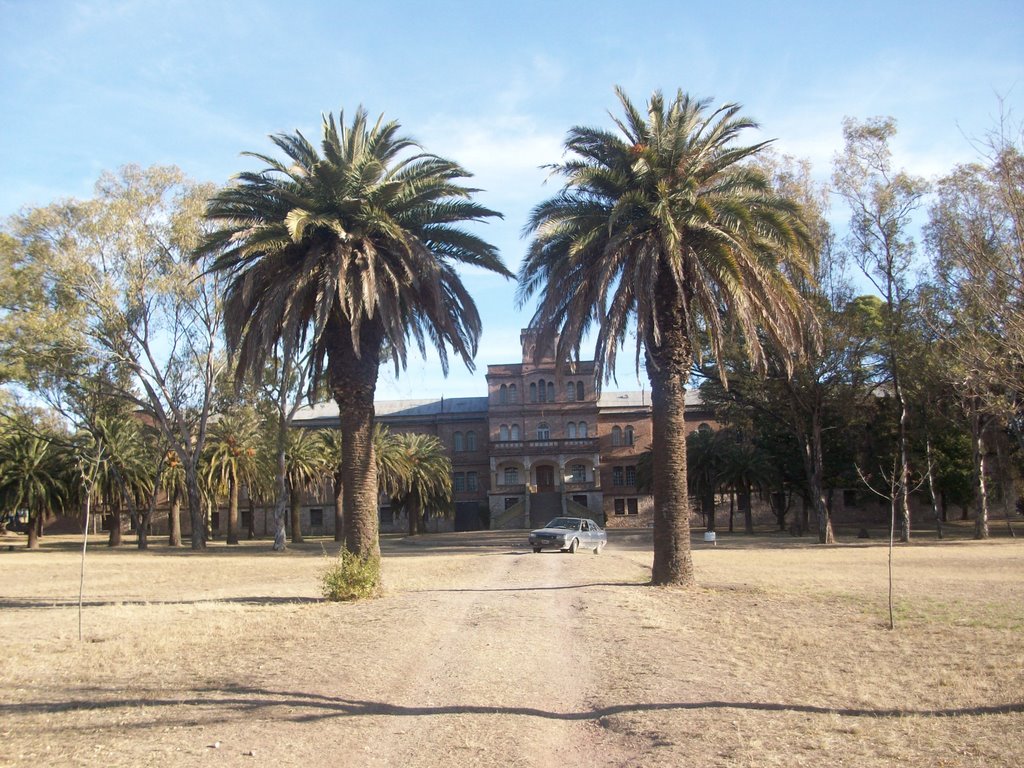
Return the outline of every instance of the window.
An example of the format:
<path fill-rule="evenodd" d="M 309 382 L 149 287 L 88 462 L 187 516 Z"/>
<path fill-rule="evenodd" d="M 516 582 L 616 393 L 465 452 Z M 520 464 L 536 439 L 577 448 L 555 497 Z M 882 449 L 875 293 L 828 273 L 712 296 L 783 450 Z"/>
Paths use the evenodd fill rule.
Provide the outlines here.
<path fill-rule="evenodd" d="M 613 467 L 612 478 L 612 482 L 613 486 L 620 486 L 624 485 L 624 476 L 623 467 L 617 466 Z"/>
<path fill-rule="evenodd" d="M 511 440 L 516 441 L 520 439 L 520 430 L 519 425 L 514 424 L 511 428 Z"/>
<path fill-rule="evenodd" d="M 453 436 L 453 443 L 455 452 L 462 452 L 464 449 L 463 435 L 462 432 L 456 431 Z"/>
<path fill-rule="evenodd" d="M 252 510 L 241 510 L 241 526 L 245 528 L 249 528 L 252 524 Z"/>
<path fill-rule="evenodd" d="M 477 448 L 476 433 L 472 430 L 466 433 L 466 451 L 475 451 Z"/>
<path fill-rule="evenodd" d="M 569 422 L 567 425 L 567 430 L 566 434 L 568 439 L 575 439 L 577 436 L 577 430 L 575 422 Z"/>
<path fill-rule="evenodd" d="M 710 433 L 712 430 L 710 426 L 706 423 L 701 423 L 696 430 L 702 433 Z"/>
<path fill-rule="evenodd" d="M 515 485 L 519 483 L 518 467 L 506 467 L 504 471 L 504 485 Z"/>
<path fill-rule="evenodd" d="M 464 492 L 466 489 L 466 482 L 465 473 L 461 472 L 455 472 L 453 478 L 453 490 L 456 492 Z"/>
<path fill-rule="evenodd" d="M 537 387 L 536 383 L 531 383 L 529 386 L 529 399 L 531 403 L 537 402 Z"/>
<path fill-rule="evenodd" d="M 540 379 L 537 385 L 538 392 L 539 402 L 547 402 L 547 394 L 548 390 L 544 379 Z"/>
<path fill-rule="evenodd" d="M 553 402 L 555 401 L 555 397 L 554 382 L 548 382 L 547 387 L 547 397 L 548 401 Z"/>
<path fill-rule="evenodd" d="M 614 514 L 617 516 L 622 516 L 626 514 L 625 507 L 625 500 L 621 498 L 615 498 L 614 501 Z"/>
<path fill-rule="evenodd" d="M 586 466 L 583 464 L 573 464 L 571 472 L 571 481 L 574 483 L 586 483 Z"/>
<path fill-rule="evenodd" d="M 541 441 L 545 441 L 550 439 L 550 430 L 549 425 L 545 422 L 543 422 L 538 425 L 537 430 L 537 440 Z"/>
<path fill-rule="evenodd" d="M 634 431 L 632 426 L 627 426 L 625 429 L 624 440 L 624 444 L 631 447 L 634 443 Z"/>
<path fill-rule="evenodd" d="M 517 387 L 514 383 L 508 386 L 508 401 L 511 403 L 517 402 Z"/>
<path fill-rule="evenodd" d="M 576 400 L 581 401 L 585 400 L 584 382 L 580 381 L 576 383 Z"/>
<path fill-rule="evenodd" d="M 588 427 L 586 422 L 580 422 L 578 426 L 578 437 L 583 439 L 588 437 Z"/>
<path fill-rule="evenodd" d="M 504 384 L 502 384 L 499 391 L 499 404 L 506 404 L 508 401 L 508 387 Z"/>
<path fill-rule="evenodd" d="M 310 520 L 310 526 L 315 528 L 323 526 L 323 508 L 311 508 L 309 512 Z"/>
<path fill-rule="evenodd" d="M 216 531 L 220 529 L 220 511 L 215 511 L 211 513 L 211 529 Z"/>
<path fill-rule="evenodd" d="M 588 507 L 588 497 L 585 495 L 573 495 L 572 498 L 573 501 L 581 506 Z"/>
<path fill-rule="evenodd" d="M 510 436 L 509 429 L 508 425 L 502 424 L 499 428 L 499 441 L 508 441 Z"/>
<path fill-rule="evenodd" d="M 625 485 L 630 486 L 636 486 L 636 466 L 625 466 Z"/>
<path fill-rule="evenodd" d="M 572 401 L 576 400 L 576 388 L 574 382 L 568 382 L 566 386 L 566 397 L 567 401 Z"/>
<path fill-rule="evenodd" d="M 630 498 L 626 500 L 627 504 L 627 515 L 638 515 L 638 500 L 635 498 Z"/>
<path fill-rule="evenodd" d="M 519 501 L 519 497 L 504 497 L 504 509 L 507 510 L 512 507 L 516 505 Z"/>
<path fill-rule="evenodd" d="M 622 429 L 618 426 L 614 426 L 611 431 L 612 441 L 612 446 L 622 446 Z"/>
<path fill-rule="evenodd" d="M 466 472 L 466 490 L 469 492 L 476 492 L 478 489 L 478 481 L 477 472 L 473 471 Z"/>

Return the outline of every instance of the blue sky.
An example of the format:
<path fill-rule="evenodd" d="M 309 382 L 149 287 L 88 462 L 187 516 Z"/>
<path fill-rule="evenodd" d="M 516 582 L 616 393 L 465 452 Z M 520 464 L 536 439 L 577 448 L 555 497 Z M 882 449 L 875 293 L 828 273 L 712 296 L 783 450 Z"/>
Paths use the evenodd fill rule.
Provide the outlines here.
<path fill-rule="evenodd" d="M 828 179 L 832 155 L 842 147 L 842 117 L 894 116 L 901 131 L 894 143 L 896 164 L 930 179 L 977 155 L 971 143 L 995 125 L 1001 96 L 1018 119 L 1024 118 L 1024 6 L 1019 2 L 736 2 L 726 3 L 529 0 L 504 3 L 435 0 L 428 2 L 149 0 L 115 1 L 0 0 L 0 109 L 0 216 L 64 196 L 87 197 L 100 172 L 126 163 L 179 165 L 195 179 L 223 183 L 236 171 L 257 168 L 240 151 L 272 151 L 267 134 L 298 129 L 316 138 L 322 112 L 364 107 L 398 120 L 427 150 L 455 159 L 475 174 L 482 201 L 506 217 L 481 229 L 514 271 L 527 245 L 519 233 L 531 207 L 557 190 L 538 166 L 559 160 L 566 130 L 576 124 L 608 126 L 617 83 L 639 104 L 656 89 L 739 103 L 763 128 L 760 137 L 776 138 L 779 150 L 810 159 L 821 179 Z M 380 398 L 483 395 L 485 365 L 519 359 L 518 336 L 530 313 L 513 307 L 514 284 L 479 273 L 464 277 L 482 307 L 484 334 L 474 376 L 455 366 L 445 381 L 436 362 L 414 359 L 399 380 L 383 374 L 377 394 Z M 617 387 L 638 388 L 635 376 L 623 365 Z"/>

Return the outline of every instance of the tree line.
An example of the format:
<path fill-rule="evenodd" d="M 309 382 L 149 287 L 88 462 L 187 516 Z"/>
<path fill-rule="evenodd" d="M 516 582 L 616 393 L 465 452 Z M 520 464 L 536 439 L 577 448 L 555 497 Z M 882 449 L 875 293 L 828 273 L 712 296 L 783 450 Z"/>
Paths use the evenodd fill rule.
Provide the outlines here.
<path fill-rule="evenodd" d="M 550 168 L 563 188 L 533 209 L 525 228 L 531 242 L 516 276 L 474 228 L 500 215 L 476 202 L 466 168 L 422 149 L 393 121 L 371 120 L 365 110 L 323 117 L 319 147 L 298 131 L 270 137 L 278 154 L 245 153 L 264 168 L 240 173 L 223 189 L 194 184 L 175 168 L 129 166 L 100 177 L 93 200 L 65 200 L 10 216 L 0 234 L 0 378 L 6 389 L 2 496 L 8 509 L 68 510 L 106 484 L 135 517 L 152 505 L 158 478 L 173 478 L 190 515 L 193 548 L 203 548 L 210 497 L 250 482 L 249 461 L 274 483 L 260 492 L 275 502 L 276 548 L 284 545 L 284 517 L 301 476 L 290 474 L 300 454 L 289 426 L 300 403 L 330 397 L 340 409 L 339 435 L 313 452 L 331 459 L 313 474 L 331 474 L 345 551 L 365 560 L 379 560 L 377 498 L 392 483 L 373 425 L 373 401 L 380 365 L 404 369 L 410 351 L 436 350 L 446 374 L 452 355 L 471 370 L 481 331 L 480 315 L 460 276 L 467 266 L 518 279 L 517 303 L 535 307 L 531 325 L 568 362 L 589 354 L 583 343 L 593 336 L 598 386 L 613 374 L 617 353 L 628 346 L 651 382 L 653 435 L 649 475 L 655 510 L 653 584 L 691 584 L 688 455 L 684 417 L 685 391 L 697 381 L 724 421 L 740 426 L 753 452 L 788 470 L 816 517 L 821 541 L 832 540 L 827 493 L 843 473 L 890 500 L 910 540 L 909 494 L 918 486 L 936 489 L 942 453 L 962 434 L 970 440 L 980 535 L 985 535 L 987 459 L 1003 435 L 1010 467 L 1022 451 L 1022 299 L 1024 292 L 1021 138 L 1003 125 L 983 142 L 978 162 L 953 169 L 933 186 L 891 165 L 892 120 L 847 121 L 829 189 L 815 181 L 808 164 L 773 154 L 769 142 L 740 143 L 756 124 L 736 105 L 655 93 L 641 109 L 618 89 L 620 111 L 611 128 L 574 127 L 565 141 L 566 159 Z M 444 495 L 450 471 L 433 459 L 411 464 L 406 503 L 422 510 Z M 108 453 L 134 429 L 157 436 L 140 462 Z M 829 194 L 838 195 L 851 212 L 847 237 L 838 240 L 829 224 Z M 16 402 L 26 392 L 48 408 L 32 416 Z M 854 265 L 875 290 L 858 296 L 850 279 Z M 254 408 L 264 429 L 258 446 L 247 442 Z M 15 466 L 40 468 L 24 485 L 14 480 Z M 923 252 L 911 235 L 925 212 Z M 64 486 L 42 490 L 61 468 Z M 863 427 L 868 413 L 884 413 L 870 430 Z"/>

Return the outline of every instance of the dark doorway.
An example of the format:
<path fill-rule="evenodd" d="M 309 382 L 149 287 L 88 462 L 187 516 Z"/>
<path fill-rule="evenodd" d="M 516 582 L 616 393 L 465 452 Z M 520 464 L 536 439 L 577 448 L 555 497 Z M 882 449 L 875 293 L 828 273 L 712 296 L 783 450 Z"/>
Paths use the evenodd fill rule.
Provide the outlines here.
<path fill-rule="evenodd" d="M 549 465 L 545 465 L 536 467 L 537 486 L 539 492 L 551 492 L 554 488 L 554 468 Z"/>

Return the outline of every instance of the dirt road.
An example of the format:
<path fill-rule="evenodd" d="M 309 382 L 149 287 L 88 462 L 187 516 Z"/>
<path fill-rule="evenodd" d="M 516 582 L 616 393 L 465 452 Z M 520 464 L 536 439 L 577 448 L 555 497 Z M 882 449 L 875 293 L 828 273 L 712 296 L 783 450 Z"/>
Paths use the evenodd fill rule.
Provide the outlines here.
<path fill-rule="evenodd" d="M 426 537 L 423 542 L 385 541 L 385 597 L 353 605 L 324 604 L 317 595 L 316 578 L 325 563 L 315 543 L 274 556 L 259 543 L 197 555 L 164 549 L 146 553 L 97 549 L 89 562 L 83 644 L 77 641 L 77 556 L 73 548 L 0 554 L 0 624 L 5 652 L 0 658 L 0 766 L 396 766 L 400 768 L 632 766 L 1013 765 L 1024 751 L 1015 737 L 1024 725 L 1024 666 L 1019 643 L 1024 590 L 1008 574 L 1024 572 L 1024 550 L 1012 542 L 983 548 L 962 545 L 904 550 L 900 587 L 919 612 L 901 615 L 901 631 L 888 632 L 881 621 L 885 549 L 794 548 L 731 550 L 728 545 L 696 553 L 700 588 L 686 591 L 649 588 L 649 542 L 619 539 L 601 554 L 529 553 L 518 535 Z"/>

